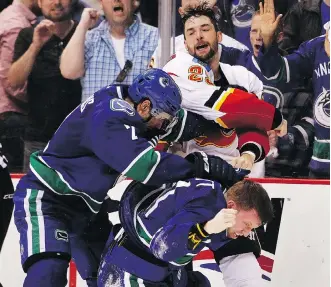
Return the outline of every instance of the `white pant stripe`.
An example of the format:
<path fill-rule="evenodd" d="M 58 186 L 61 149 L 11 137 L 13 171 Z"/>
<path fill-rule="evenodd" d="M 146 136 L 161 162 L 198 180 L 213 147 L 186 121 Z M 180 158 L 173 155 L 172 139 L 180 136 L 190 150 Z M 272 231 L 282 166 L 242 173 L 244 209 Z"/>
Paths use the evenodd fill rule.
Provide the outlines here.
<path fill-rule="evenodd" d="M 127 287 L 132 287 L 130 280 L 130 278 L 131 274 L 126 272 L 124 272 L 124 285 L 125 287 L 129 286 Z M 143 283 L 143 279 L 135 277 L 136 279 L 136 283 L 137 281 L 138 286 L 145 287 L 145 284 Z"/>
<path fill-rule="evenodd" d="M 140 286 L 144 287 L 145 286 L 143 282 L 143 279 L 139 278 L 137 280 L 138 286 Z"/>
<path fill-rule="evenodd" d="M 124 286 L 127 287 L 131 287 L 130 279 L 130 275 L 132 275 L 126 272 L 124 272 Z"/>
<path fill-rule="evenodd" d="M 31 256 L 32 254 L 32 227 L 30 219 L 31 217 L 29 207 L 29 199 L 31 195 L 31 189 L 27 189 L 27 193 L 24 199 L 24 208 L 26 217 L 25 217 L 27 224 L 27 236 L 28 252 L 28 256 Z"/>
<path fill-rule="evenodd" d="M 44 192 L 45 191 L 39 190 L 38 193 L 36 200 L 36 206 L 38 219 L 39 229 L 39 238 L 40 248 L 40 252 L 45 252 L 45 230 L 44 219 L 42 211 L 42 205 L 41 200 L 43 196 Z"/>

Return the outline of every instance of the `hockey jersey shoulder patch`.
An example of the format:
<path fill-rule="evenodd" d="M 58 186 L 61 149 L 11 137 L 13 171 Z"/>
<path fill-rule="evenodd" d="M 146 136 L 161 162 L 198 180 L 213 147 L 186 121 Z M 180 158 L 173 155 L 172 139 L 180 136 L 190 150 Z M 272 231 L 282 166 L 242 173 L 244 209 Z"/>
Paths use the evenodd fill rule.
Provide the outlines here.
<path fill-rule="evenodd" d="M 133 107 L 127 102 L 124 100 L 119 99 L 115 98 L 115 99 L 110 100 L 110 109 L 114 111 L 124 112 L 130 116 L 134 116 L 135 115 L 135 111 Z"/>

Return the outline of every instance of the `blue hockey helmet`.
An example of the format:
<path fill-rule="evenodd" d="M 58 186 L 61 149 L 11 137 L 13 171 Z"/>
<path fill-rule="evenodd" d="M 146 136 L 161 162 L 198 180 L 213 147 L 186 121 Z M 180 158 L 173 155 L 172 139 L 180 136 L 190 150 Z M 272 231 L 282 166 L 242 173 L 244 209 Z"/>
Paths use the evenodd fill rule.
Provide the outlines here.
<path fill-rule="evenodd" d="M 177 114 L 181 107 L 182 98 L 181 93 L 179 88 L 172 78 L 164 71 L 160 69 L 149 69 L 136 77 L 133 82 L 128 91 L 131 99 L 137 105 L 141 100 L 146 99 L 150 100 L 152 105 L 151 111 L 151 115 L 156 117 L 161 114 L 165 113 L 175 118 Z"/>

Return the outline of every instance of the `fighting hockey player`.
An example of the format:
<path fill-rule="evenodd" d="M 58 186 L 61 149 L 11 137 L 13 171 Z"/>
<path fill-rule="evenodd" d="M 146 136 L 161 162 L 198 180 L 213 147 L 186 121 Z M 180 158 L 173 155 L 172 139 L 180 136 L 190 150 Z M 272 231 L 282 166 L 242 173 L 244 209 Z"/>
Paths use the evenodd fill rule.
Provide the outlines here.
<path fill-rule="evenodd" d="M 30 171 L 20 181 L 14 194 L 15 214 L 15 223 L 20 234 L 21 260 L 26 276 L 24 286 L 65 286 L 68 263 L 72 256 L 82 277 L 89 286 L 96 286 L 96 271 L 99 263 L 100 251 L 105 242 L 93 242 L 93 249 L 81 234 L 85 234 L 85 226 L 99 210 L 109 190 L 121 179 L 128 177 L 143 183 L 152 184 L 172 182 L 197 176 L 221 181 L 225 171 L 230 180 L 236 181 L 236 174 L 229 169 L 224 168 L 224 161 L 214 156 L 196 156 L 192 162 L 175 155 L 154 151 L 160 134 L 178 140 L 187 140 L 203 134 L 203 130 L 213 129 L 218 126 L 200 116 L 181 110 L 181 94 L 177 86 L 168 74 L 161 70 L 152 69 L 137 77 L 131 86 L 109 86 L 97 92 L 67 116 L 46 147 L 44 151 L 32 154 L 30 162 Z M 265 118 L 260 128 L 275 128 L 280 126 L 282 120 L 280 112 L 262 101 L 257 100 L 257 104 L 261 110 L 260 115 Z M 230 125 L 245 125 L 250 123 L 236 123 L 235 118 L 228 113 L 223 120 Z M 224 113 L 217 112 L 221 120 Z M 264 112 L 269 116 L 264 117 Z"/>
<path fill-rule="evenodd" d="M 274 40 L 274 34 L 280 20 L 280 17 L 275 18 L 274 13 L 274 5 L 273 0 L 267 0 L 264 5 L 260 4 L 261 26 L 261 35 L 263 39 L 263 45 L 257 60 L 262 72 L 267 78 L 271 78 L 276 82 L 288 83 L 290 81 L 294 85 L 304 78 L 312 78 L 312 82 L 314 94 L 314 108 L 313 106 L 314 117 L 315 137 L 313 149 L 313 155 L 309 166 L 310 170 L 310 177 L 315 178 L 330 178 L 330 40 L 330 22 L 325 24 L 326 35 L 321 36 L 301 44 L 298 50 L 288 56 L 282 57 L 278 52 L 277 45 Z"/>
<path fill-rule="evenodd" d="M 183 107 L 188 110 L 202 115 L 209 119 L 216 120 L 205 115 L 205 110 L 211 108 L 216 111 L 222 109 L 223 101 L 218 98 L 223 92 L 226 97 L 232 86 L 240 88 L 261 98 L 263 85 L 257 76 L 236 62 L 229 54 L 229 49 L 218 44 L 221 40 L 222 34 L 218 29 L 214 11 L 205 2 L 201 5 L 187 8 L 183 16 L 185 44 L 188 52 L 179 52 L 162 68 L 171 75 L 180 88 L 183 96 Z M 216 134 L 212 132 L 205 136 L 193 140 L 186 144 L 185 149 L 186 153 L 202 150 L 209 154 L 217 155 L 230 162 L 236 167 L 251 169 L 254 163 L 261 161 L 269 151 L 269 144 L 267 130 L 259 130 L 254 127 L 250 129 L 229 129 L 220 131 Z M 239 96 L 232 102 L 233 106 L 242 105 L 247 110 L 252 110 L 256 108 L 253 102 L 246 101 Z M 238 113 L 236 116 L 238 121 L 250 121 L 256 119 L 244 117 Z M 255 177 L 260 177 L 264 174 L 257 173 Z"/>
<path fill-rule="evenodd" d="M 199 272 L 186 272 L 185 265 L 192 261 L 193 257 L 205 247 L 215 250 L 228 243 L 231 239 L 235 239 L 239 236 L 247 236 L 251 230 L 271 220 L 273 216 L 273 210 L 271 201 L 267 193 L 260 184 L 249 181 L 241 181 L 229 188 L 223 196 L 224 189 L 218 182 L 196 178 L 169 185 L 164 185 L 158 188 L 153 188 L 134 183 L 128 186 L 121 200 L 120 209 L 121 227 L 114 229 L 107 244 L 106 250 L 99 268 L 98 287 L 115 286 L 158 286 L 199 287 L 210 286 L 208 279 Z"/>

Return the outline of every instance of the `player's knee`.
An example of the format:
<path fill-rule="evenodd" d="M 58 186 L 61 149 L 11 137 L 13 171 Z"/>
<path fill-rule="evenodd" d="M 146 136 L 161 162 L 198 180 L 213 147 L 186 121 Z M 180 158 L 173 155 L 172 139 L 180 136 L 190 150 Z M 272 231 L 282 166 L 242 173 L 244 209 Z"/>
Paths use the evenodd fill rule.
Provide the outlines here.
<path fill-rule="evenodd" d="M 23 287 L 45 287 L 43 286 L 52 287 L 65 287 L 67 283 L 67 270 L 69 265 L 69 261 L 64 259 L 58 258 L 46 258 L 35 262 L 29 267 L 27 271 L 27 275 L 25 279 Z"/>

